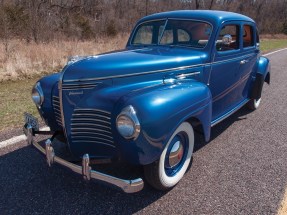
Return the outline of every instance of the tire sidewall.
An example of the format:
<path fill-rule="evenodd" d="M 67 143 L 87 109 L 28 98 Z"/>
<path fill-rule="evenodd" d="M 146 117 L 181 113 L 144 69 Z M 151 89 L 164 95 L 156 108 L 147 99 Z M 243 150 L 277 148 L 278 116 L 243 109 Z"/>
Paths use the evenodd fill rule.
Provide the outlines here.
<path fill-rule="evenodd" d="M 189 165 L 192 156 L 194 145 L 194 132 L 192 127 L 189 123 L 185 122 L 183 122 L 175 131 L 170 138 L 166 146 L 163 151 L 159 160 L 159 170 L 158 168 L 159 174 L 159 179 L 161 183 L 164 187 L 172 187 L 178 183 L 185 173 Z M 186 158 L 181 168 L 176 174 L 172 176 L 168 176 L 165 171 L 165 161 L 167 150 L 173 139 L 179 132 L 185 132 L 188 138 L 188 150 Z"/>
<path fill-rule="evenodd" d="M 258 100 L 254 99 L 253 103 L 254 102 L 253 106 L 254 104 L 254 109 L 256 109 L 260 106 L 261 98 L 257 99 Z"/>

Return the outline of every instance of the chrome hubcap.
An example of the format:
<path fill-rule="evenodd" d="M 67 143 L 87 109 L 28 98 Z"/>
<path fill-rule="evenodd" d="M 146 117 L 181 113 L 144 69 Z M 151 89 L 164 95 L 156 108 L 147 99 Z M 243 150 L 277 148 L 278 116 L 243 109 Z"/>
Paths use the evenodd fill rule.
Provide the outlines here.
<path fill-rule="evenodd" d="M 177 173 L 182 167 L 186 158 L 188 150 L 188 140 L 187 136 L 185 132 L 179 132 L 173 139 L 167 150 L 165 158 L 165 171 L 167 175 L 171 177 L 172 176 L 176 175 Z"/>
<path fill-rule="evenodd" d="M 183 147 L 182 143 L 179 141 L 178 141 L 173 144 L 175 145 L 173 145 L 169 155 L 169 166 L 172 168 L 179 164 L 182 159 L 184 150 Z"/>

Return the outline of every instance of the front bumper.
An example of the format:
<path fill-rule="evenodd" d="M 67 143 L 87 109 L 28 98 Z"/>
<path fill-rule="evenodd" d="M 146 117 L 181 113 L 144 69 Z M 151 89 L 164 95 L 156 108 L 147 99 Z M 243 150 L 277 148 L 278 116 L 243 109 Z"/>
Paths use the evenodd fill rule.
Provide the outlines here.
<path fill-rule="evenodd" d="M 73 163 L 67 161 L 55 155 L 54 149 L 53 148 L 51 139 L 47 139 L 45 143 L 45 148 L 44 148 L 32 138 L 37 134 L 47 134 L 47 132 L 35 131 L 31 125 L 25 124 L 23 129 L 26 136 L 27 136 L 27 140 L 28 144 L 33 146 L 46 156 L 47 163 L 50 167 L 53 163 L 57 163 L 71 170 L 76 173 L 83 175 L 84 179 L 87 180 L 94 179 L 102 181 L 115 186 L 127 193 L 132 193 L 137 192 L 143 189 L 144 184 L 143 179 L 139 178 L 132 180 L 126 180 L 114 177 L 94 170 L 92 170 L 89 164 L 90 160 L 89 159 L 89 155 L 85 154 L 82 159 L 82 166 L 77 165 Z"/>

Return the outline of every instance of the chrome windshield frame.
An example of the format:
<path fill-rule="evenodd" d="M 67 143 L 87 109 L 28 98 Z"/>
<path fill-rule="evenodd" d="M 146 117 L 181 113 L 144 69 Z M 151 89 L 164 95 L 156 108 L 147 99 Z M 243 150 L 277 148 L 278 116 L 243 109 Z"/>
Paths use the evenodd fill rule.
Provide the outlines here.
<path fill-rule="evenodd" d="M 214 28 L 213 24 L 205 20 L 194 19 L 184 18 L 164 18 L 162 19 L 158 19 L 150 20 L 139 23 L 138 23 L 129 40 L 129 41 L 128 45 L 132 47 L 139 47 L 160 46 L 177 47 L 193 49 L 199 49 L 201 50 L 206 48 L 209 44 L 211 40 Z M 174 45 L 160 44 L 160 40 L 161 41 L 165 30 L 169 20 L 186 21 L 202 22 L 203 23 L 209 24 L 211 28 L 211 31 L 209 36 L 208 41 L 204 47 L 198 47 L 179 45 Z M 164 27 L 159 40 L 158 39 L 157 44 L 133 44 L 132 42 L 134 39 L 135 35 L 138 30 L 138 28 L 142 25 L 146 23 L 160 21 L 164 21 L 165 19 L 165 22 Z"/>

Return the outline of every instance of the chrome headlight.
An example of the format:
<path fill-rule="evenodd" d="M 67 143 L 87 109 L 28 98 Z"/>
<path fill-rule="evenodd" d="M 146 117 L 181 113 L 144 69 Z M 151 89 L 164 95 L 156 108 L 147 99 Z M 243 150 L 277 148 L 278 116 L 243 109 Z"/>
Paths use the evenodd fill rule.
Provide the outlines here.
<path fill-rule="evenodd" d="M 123 109 L 122 111 L 117 118 L 116 123 L 117 129 L 122 136 L 127 139 L 136 139 L 138 136 L 140 132 L 140 124 L 136 114 L 136 112 L 132 106 L 130 105 Z"/>
<path fill-rule="evenodd" d="M 32 91 L 32 99 L 36 105 L 36 106 L 40 108 L 41 105 L 43 104 L 44 98 L 43 90 L 42 90 L 40 82 L 37 82 L 33 88 Z"/>

